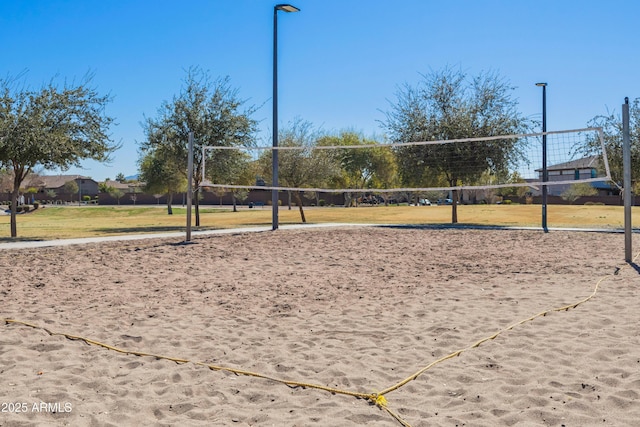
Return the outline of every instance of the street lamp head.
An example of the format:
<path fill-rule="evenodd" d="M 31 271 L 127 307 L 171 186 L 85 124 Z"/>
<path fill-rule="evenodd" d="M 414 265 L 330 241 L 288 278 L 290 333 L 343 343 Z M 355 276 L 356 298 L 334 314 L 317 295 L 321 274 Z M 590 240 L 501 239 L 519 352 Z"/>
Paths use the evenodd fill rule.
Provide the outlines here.
<path fill-rule="evenodd" d="M 536 86 L 542 87 L 546 87 L 547 85 L 547 83 L 545 82 L 543 83 L 536 83 Z"/>
<path fill-rule="evenodd" d="M 287 12 L 298 12 L 301 10 L 300 9 L 292 5 L 288 4 L 279 4 L 275 6 L 275 10 L 281 10 Z"/>

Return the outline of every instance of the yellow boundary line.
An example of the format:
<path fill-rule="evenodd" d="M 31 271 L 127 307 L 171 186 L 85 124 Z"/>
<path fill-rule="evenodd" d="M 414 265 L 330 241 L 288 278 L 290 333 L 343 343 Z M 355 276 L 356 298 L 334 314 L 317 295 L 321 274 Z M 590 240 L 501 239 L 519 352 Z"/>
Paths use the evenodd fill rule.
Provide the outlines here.
<path fill-rule="evenodd" d="M 385 395 L 398 389 L 416 379 L 430 369 L 437 365 L 478 347 L 483 344 L 518 326 L 544 316 L 553 312 L 567 311 L 576 308 L 592 299 L 598 291 L 601 284 L 604 280 L 617 274 L 630 264 L 628 263 L 621 267 L 617 267 L 615 272 L 602 277 L 596 282 L 593 292 L 587 297 L 575 303 L 543 311 L 530 317 L 515 323 L 462 349 L 457 350 L 434 361 L 405 379 L 379 392 L 373 393 L 364 393 L 338 389 L 317 384 L 286 380 L 254 372 L 201 362 L 195 362 L 185 359 L 143 352 L 127 350 L 116 347 L 85 337 L 54 331 L 42 326 L 14 319 L 2 318 L 4 324 L 15 324 L 42 330 L 52 336 L 62 336 L 70 340 L 82 341 L 89 345 L 93 345 L 124 354 L 146 357 L 153 357 L 157 359 L 173 361 L 179 364 L 191 363 L 209 368 L 211 370 L 228 372 L 233 374 L 265 379 L 281 383 L 293 388 L 310 388 L 325 391 L 334 394 L 340 394 L 367 400 L 371 404 L 384 410 L 404 427 L 411 427 L 409 423 L 404 420 L 389 408 Z M 640 256 L 639 252 L 631 262 L 635 262 Z"/>

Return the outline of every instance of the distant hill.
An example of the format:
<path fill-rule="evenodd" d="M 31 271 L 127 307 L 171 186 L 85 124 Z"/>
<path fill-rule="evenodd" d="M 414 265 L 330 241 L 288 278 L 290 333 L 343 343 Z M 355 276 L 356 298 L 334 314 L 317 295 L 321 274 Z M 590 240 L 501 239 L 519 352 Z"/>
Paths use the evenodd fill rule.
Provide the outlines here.
<path fill-rule="evenodd" d="M 136 175 L 125 176 L 125 179 L 128 181 L 137 181 L 139 179 L 139 175 L 138 174 L 134 174 Z"/>

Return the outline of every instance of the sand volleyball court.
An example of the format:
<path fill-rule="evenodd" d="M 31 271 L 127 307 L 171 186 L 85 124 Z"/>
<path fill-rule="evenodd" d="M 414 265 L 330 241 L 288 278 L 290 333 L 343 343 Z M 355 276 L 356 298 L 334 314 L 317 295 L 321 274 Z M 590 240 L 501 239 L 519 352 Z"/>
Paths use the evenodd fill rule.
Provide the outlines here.
<path fill-rule="evenodd" d="M 4 321 L 0 326 L 0 426 L 394 426 L 402 423 L 368 399 L 206 368 L 201 363 L 250 371 L 271 377 L 357 393 L 374 394 L 390 388 L 429 365 L 463 348 L 463 353 L 436 364 L 411 381 L 384 395 L 388 408 L 410 426 L 633 426 L 640 420 L 640 275 L 636 267 L 624 263 L 623 234 L 497 230 L 432 230 L 415 228 L 346 227 L 196 237 L 193 244 L 179 244 L 178 239 L 160 239 L 0 251 L 0 317 L 34 324 L 42 329 Z M 187 363 L 121 353 L 60 335 L 52 335 L 42 330 L 83 337 L 122 349 L 179 358 Z M 600 286 L 594 297 L 572 309 L 551 312 L 519 325 L 474 348 L 473 344 L 535 314 L 585 300 Z"/>

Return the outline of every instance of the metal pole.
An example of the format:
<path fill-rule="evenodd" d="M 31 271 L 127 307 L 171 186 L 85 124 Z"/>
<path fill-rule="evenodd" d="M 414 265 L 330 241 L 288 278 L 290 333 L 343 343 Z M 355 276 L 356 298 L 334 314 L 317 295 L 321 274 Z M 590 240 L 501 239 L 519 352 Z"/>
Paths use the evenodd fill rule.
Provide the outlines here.
<path fill-rule="evenodd" d="M 632 225 L 631 208 L 632 204 L 631 177 L 631 162 L 630 139 L 629 112 L 629 99 L 625 96 L 625 102 L 622 107 L 623 129 L 623 187 L 624 209 L 625 254 L 625 262 L 632 262 Z"/>
<path fill-rule="evenodd" d="M 277 15 L 279 10 L 286 12 L 299 12 L 298 8 L 289 4 L 279 4 L 274 7 L 273 43 L 273 120 L 272 126 L 273 130 L 272 138 L 273 142 L 272 165 L 272 187 L 278 187 L 278 98 L 278 84 L 277 61 Z M 278 203 L 279 199 L 278 194 L 278 190 L 274 189 L 272 192 L 272 230 L 278 230 L 278 216 L 279 208 Z"/>
<path fill-rule="evenodd" d="M 191 232 L 192 210 L 192 195 L 193 191 L 192 187 L 193 179 L 193 139 L 194 137 L 193 132 L 189 132 L 188 137 L 188 172 L 187 195 L 187 207 L 186 230 L 186 242 L 191 242 Z"/>
<path fill-rule="evenodd" d="M 546 83 L 543 87 L 543 106 L 542 129 L 543 133 L 542 140 L 542 151 L 543 173 L 542 203 L 542 225 L 544 232 L 548 232 L 547 217 L 548 187 L 544 184 L 548 181 L 547 158 L 547 137 L 546 133 L 547 129 L 546 122 Z"/>
<path fill-rule="evenodd" d="M 272 140 L 274 149 L 272 152 L 272 187 L 278 187 L 278 150 L 274 148 L 278 148 L 278 98 L 277 100 L 278 91 L 277 82 L 278 84 L 277 67 L 277 18 L 278 8 L 277 5 L 274 9 L 273 42 L 273 107 Z M 278 230 L 278 213 L 279 209 L 278 204 L 278 190 L 274 189 L 272 191 L 272 230 Z"/>

